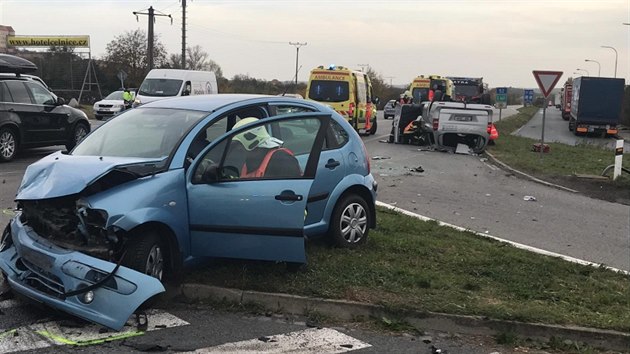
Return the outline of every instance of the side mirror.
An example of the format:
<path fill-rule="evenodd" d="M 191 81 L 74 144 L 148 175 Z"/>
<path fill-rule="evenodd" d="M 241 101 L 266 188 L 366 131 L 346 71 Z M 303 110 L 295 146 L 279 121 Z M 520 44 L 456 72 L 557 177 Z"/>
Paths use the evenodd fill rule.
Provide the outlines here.
<path fill-rule="evenodd" d="M 62 97 L 57 97 L 57 105 L 62 105 L 66 104 L 66 102 L 64 98 Z"/>

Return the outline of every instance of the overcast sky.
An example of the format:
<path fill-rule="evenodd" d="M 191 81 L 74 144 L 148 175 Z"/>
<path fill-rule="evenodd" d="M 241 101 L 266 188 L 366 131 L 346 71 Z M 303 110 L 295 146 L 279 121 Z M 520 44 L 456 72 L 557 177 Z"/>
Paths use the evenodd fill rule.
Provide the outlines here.
<path fill-rule="evenodd" d="M 615 52 L 601 45 L 615 47 L 618 53 L 617 77 L 630 79 L 630 26 L 621 24 L 630 22 L 630 0 L 565 1 L 561 0 L 501 0 L 497 1 L 463 0 L 422 1 L 415 0 L 187 0 L 187 45 L 199 45 L 221 66 L 226 77 L 242 74 L 264 79 L 292 80 L 295 72 L 296 49 L 288 42 L 308 42 L 299 52 L 299 81 L 307 80 L 309 71 L 316 66 L 334 64 L 360 69 L 359 64 L 368 64 L 394 85 L 408 83 L 419 74 L 438 74 L 446 76 L 482 76 L 490 86 L 536 87 L 531 70 L 563 70 L 562 82 L 579 68 L 588 70 L 591 76 L 598 75 L 598 64 L 584 59 L 597 60 L 601 65 L 601 76 L 613 77 L 614 73 Z M 138 22 L 132 12 L 147 10 L 149 6 L 173 17 L 173 25 L 166 17 L 157 17 L 154 29 L 169 53 L 181 53 L 181 37 L 182 17 L 181 0 L 125 0 L 112 1 L 0 0 L 0 24 L 13 26 L 16 35 L 90 35 L 92 55 L 103 57 L 106 45 L 116 36 L 138 28 L 147 30 L 147 16 L 140 16 Z"/>

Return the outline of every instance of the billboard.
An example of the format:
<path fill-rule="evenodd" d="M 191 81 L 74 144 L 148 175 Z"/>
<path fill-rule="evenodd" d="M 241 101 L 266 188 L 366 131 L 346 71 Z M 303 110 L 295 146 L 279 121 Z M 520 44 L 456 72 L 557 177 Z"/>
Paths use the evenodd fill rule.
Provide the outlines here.
<path fill-rule="evenodd" d="M 46 47 L 55 46 L 78 47 L 90 47 L 89 36 L 85 35 L 82 36 L 7 36 L 7 46 L 18 47 Z"/>

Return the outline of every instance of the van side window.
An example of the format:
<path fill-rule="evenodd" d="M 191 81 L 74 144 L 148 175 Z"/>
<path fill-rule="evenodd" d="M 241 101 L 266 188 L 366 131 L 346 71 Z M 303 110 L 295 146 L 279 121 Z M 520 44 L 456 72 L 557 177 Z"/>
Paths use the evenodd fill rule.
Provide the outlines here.
<path fill-rule="evenodd" d="M 184 88 L 182 92 L 182 96 L 184 96 L 191 95 L 192 91 L 192 88 L 191 81 L 186 81 L 184 87 Z"/>

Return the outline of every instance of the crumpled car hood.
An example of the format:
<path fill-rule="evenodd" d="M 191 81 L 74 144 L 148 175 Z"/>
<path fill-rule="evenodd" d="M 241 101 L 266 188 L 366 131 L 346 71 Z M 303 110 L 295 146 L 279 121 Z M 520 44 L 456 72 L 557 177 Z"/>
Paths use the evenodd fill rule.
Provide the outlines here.
<path fill-rule="evenodd" d="M 58 151 L 28 166 L 17 193 L 16 200 L 33 200 L 53 198 L 75 194 L 80 192 L 97 179 L 116 167 L 130 164 L 154 161 L 154 159 L 119 157 L 80 156 L 66 155 Z"/>

